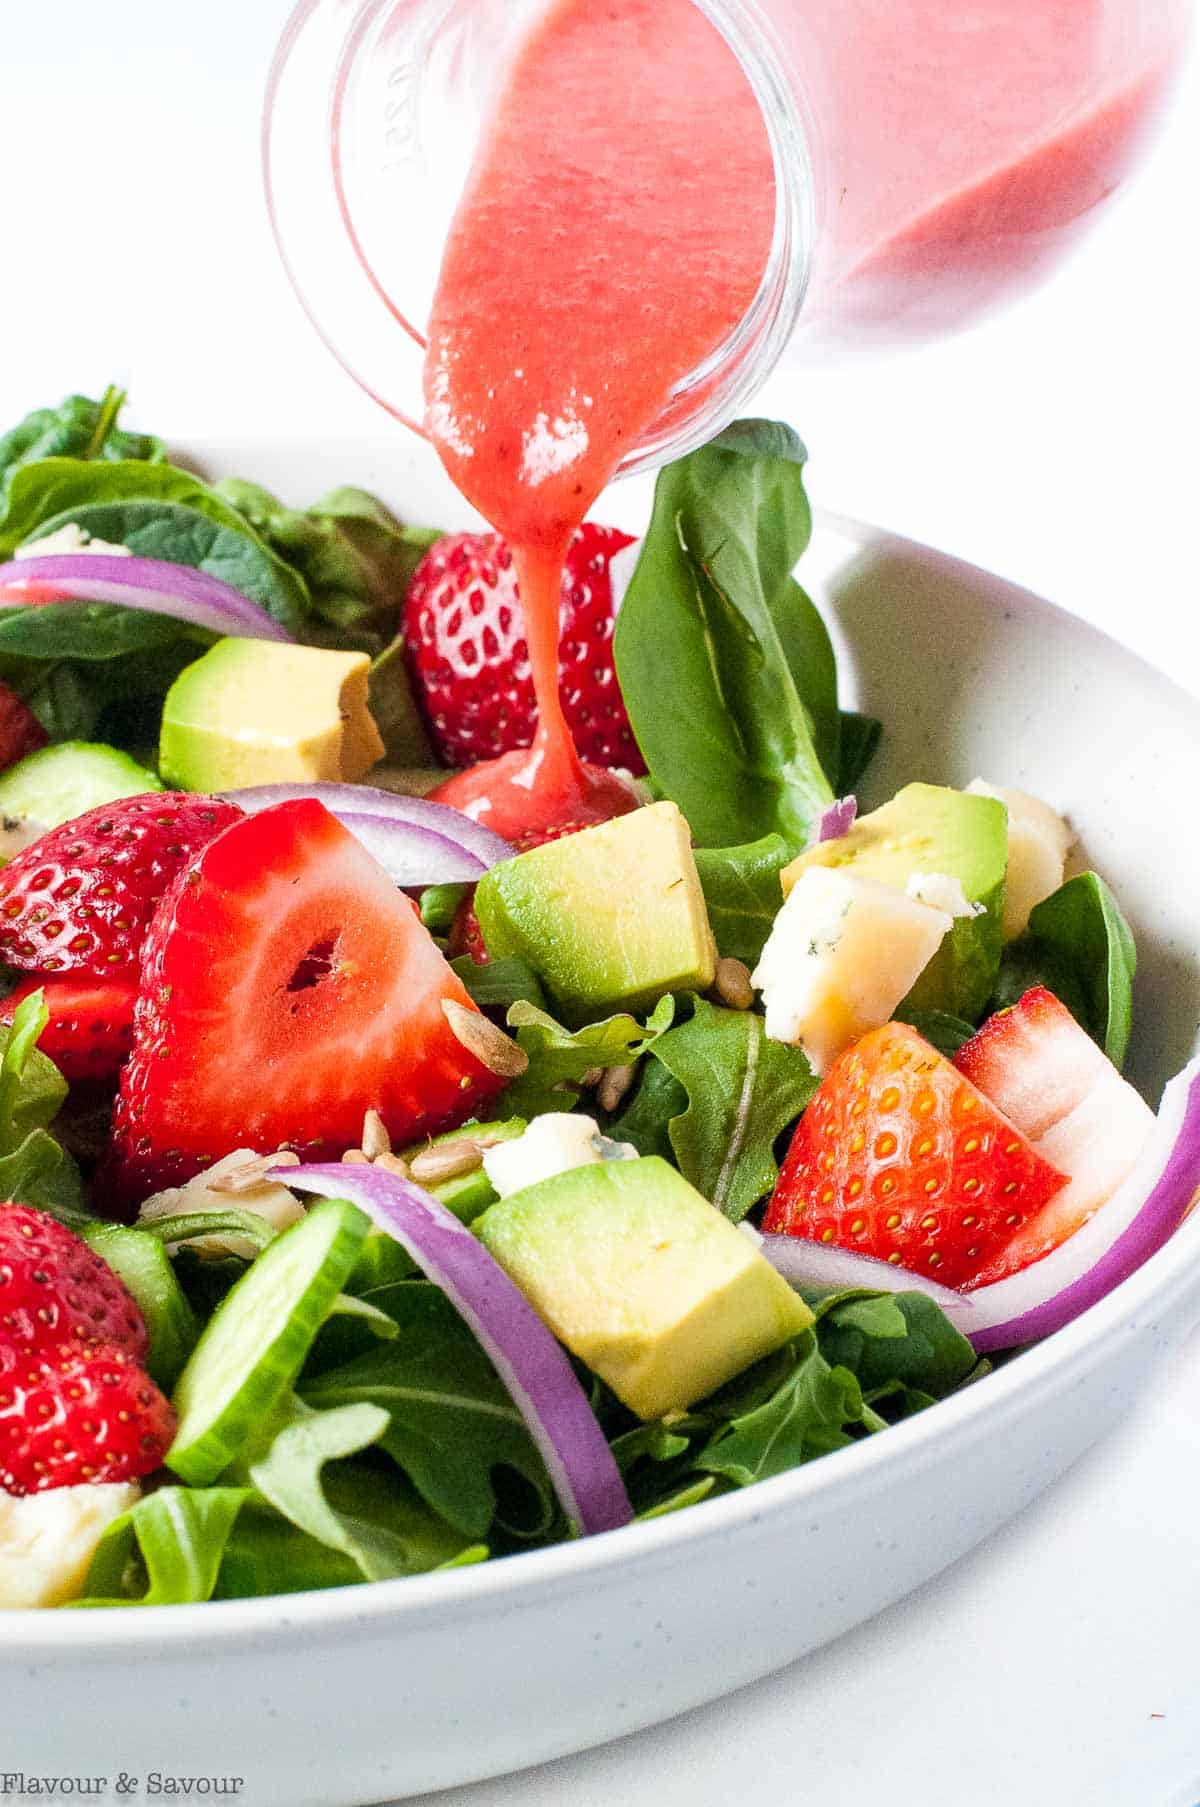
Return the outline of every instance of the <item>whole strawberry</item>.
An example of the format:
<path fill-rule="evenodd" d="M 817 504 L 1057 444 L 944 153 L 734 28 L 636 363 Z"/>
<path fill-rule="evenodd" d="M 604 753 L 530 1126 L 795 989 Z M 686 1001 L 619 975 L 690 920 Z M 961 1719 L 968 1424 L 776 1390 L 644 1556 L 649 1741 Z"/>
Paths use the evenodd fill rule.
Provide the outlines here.
<path fill-rule="evenodd" d="M 170 1403 L 126 1350 L 101 1344 L 65 1344 L 53 1350 L 19 1350 L 0 1340 L 0 1489 L 19 1496 L 85 1483 L 129 1482 L 160 1468 L 175 1433 L 175 1415 Z"/>
<path fill-rule="evenodd" d="M 142 942 L 155 905 L 181 867 L 244 812 L 218 798 L 166 792 L 140 795 L 98 807 L 48 832 L 0 870 L 0 962 L 44 975 L 75 970 L 109 978 L 136 978 Z"/>
<path fill-rule="evenodd" d="M 123 1351 L 136 1361 L 144 1360 L 148 1347 L 147 1329 L 138 1306 L 116 1273 L 70 1230 L 45 1213 L 21 1203 L 0 1204 L 0 1348 L 43 1352 L 68 1342 L 81 1346 L 103 1345 Z"/>
<path fill-rule="evenodd" d="M 519 589 L 509 546 L 497 535 L 461 534 L 440 539 L 421 560 L 407 594 L 403 625 L 410 669 L 437 750 L 447 764 L 461 768 L 532 744 L 537 716 Z M 640 776 L 645 770 L 618 687 L 612 652 L 615 607 L 610 566 L 615 555 L 633 541 L 619 530 L 587 524 L 574 536 L 565 569 L 560 616 L 559 682 L 562 706 L 581 758 L 593 764 L 626 769 Z"/>
<path fill-rule="evenodd" d="M 99 1085 L 115 1079 L 132 1046 L 134 1008 L 138 990 L 132 979 L 99 979 L 86 974 L 69 973 L 55 977 L 32 977 L 19 984 L 0 1006 L 0 1024 L 10 1024 L 19 1005 L 35 991 L 42 990 L 50 1018 L 38 1041 L 39 1049 L 50 1058 L 70 1084 Z"/>

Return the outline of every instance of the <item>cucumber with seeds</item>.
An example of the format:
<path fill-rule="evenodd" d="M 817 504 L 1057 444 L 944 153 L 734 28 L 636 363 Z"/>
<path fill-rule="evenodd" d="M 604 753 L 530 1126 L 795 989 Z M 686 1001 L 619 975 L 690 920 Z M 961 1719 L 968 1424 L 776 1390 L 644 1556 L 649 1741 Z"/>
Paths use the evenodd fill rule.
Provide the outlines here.
<path fill-rule="evenodd" d="M 291 1387 L 318 1332 L 355 1265 L 369 1227 L 367 1216 L 346 1201 L 321 1201 L 301 1221 L 272 1241 L 225 1297 L 212 1316 L 177 1383 L 172 1400 L 179 1415 L 176 1438 L 166 1457 L 167 1465 L 192 1486 L 210 1484 L 238 1456 L 247 1439 Z"/>
<path fill-rule="evenodd" d="M 43 829 L 53 828 L 94 808 L 126 797 L 163 790 L 160 779 L 123 752 L 109 746 L 79 741 L 68 741 L 45 747 L 25 757 L 0 775 L 0 817 L 34 823 Z"/>

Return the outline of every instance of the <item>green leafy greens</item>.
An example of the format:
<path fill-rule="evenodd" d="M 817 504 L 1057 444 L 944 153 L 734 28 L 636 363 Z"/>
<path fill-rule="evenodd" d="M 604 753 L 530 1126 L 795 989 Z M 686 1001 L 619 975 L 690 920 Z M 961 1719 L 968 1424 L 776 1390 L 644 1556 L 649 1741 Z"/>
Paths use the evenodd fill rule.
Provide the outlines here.
<path fill-rule="evenodd" d="M 1136 948 L 1133 935 L 1110 888 L 1096 873 L 1088 872 L 1074 877 L 1032 911 L 1026 933 L 1004 950 L 993 1008 L 1010 1007 L 1032 986 L 1045 985 L 1063 1002 L 1119 1069 L 1123 1063 L 1131 1034 Z"/>

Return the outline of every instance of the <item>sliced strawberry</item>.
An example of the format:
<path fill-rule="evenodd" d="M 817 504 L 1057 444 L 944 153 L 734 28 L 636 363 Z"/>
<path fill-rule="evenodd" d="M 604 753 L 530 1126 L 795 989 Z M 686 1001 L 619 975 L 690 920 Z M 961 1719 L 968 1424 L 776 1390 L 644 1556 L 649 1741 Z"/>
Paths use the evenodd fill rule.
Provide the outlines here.
<path fill-rule="evenodd" d="M 440 756 L 451 766 L 462 767 L 531 745 L 538 719 L 519 592 L 510 549 L 498 535 L 460 534 L 437 541 L 418 566 L 406 598 L 403 627 L 411 672 Z M 618 530 L 587 524 L 573 538 L 564 577 L 560 618 L 559 681 L 563 709 L 580 757 L 595 765 L 645 772 L 617 683 L 612 653 L 615 608 L 610 567 L 614 555 L 633 541 Z"/>
<path fill-rule="evenodd" d="M 863 1037 L 833 1063 L 799 1124 L 766 1214 L 765 1229 L 829 1242 L 927 1274 L 952 1287 L 968 1289 L 1024 1266 L 1028 1258 L 1021 1246 L 1021 1231 L 1068 1182 L 986 1098 L 912 1028 L 894 1022 Z"/>
<path fill-rule="evenodd" d="M 67 974 L 59 977 L 33 978 L 23 982 L 0 1004 L 0 1023 L 11 1024 L 16 1009 L 25 998 L 41 989 L 51 1016 L 37 1044 L 71 1084 L 101 1084 L 115 1078 L 132 1045 L 136 986 L 131 979 L 101 979 L 85 975 Z"/>
<path fill-rule="evenodd" d="M 459 904 L 447 939 L 451 959 L 468 955 L 476 965 L 489 965 L 490 959 L 474 908 L 474 885 Z M 588 822 L 572 822 L 549 829 L 532 829 L 517 838 L 515 844 L 518 854 L 566 837 L 595 824 Z"/>
<path fill-rule="evenodd" d="M 19 1203 L 0 1204 L 0 1344 L 30 1350 L 56 1347 L 64 1342 L 99 1343 L 121 1349 L 136 1360 L 143 1360 L 148 1349 L 148 1335 L 141 1311 L 119 1277 L 78 1236 L 44 1212 Z"/>
<path fill-rule="evenodd" d="M 72 971 L 107 977 L 136 977 L 145 930 L 160 896 L 192 855 L 243 814 L 236 806 L 216 798 L 167 792 L 138 795 L 98 807 L 44 834 L 0 871 L 0 959 L 12 967 L 49 974 Z"/>
<path fill-rule="evenodd" d="M 158 908 L 147 939 L 132 1054 L 124 1069 L 114 1122 L 116 1191 L 128 1200 L 180 1182 L 240 1146 L 269 1151 L 285 1145 L 314 1158 L 334 1157 L 360 1142 L 364 1112 L 375 1107 L 397 1143 L 461 1123 L 506 1083 L 459 1043 L 442 1004 L 475 1008 L 406 897 L 352 835 L 320 803 L 298 800 L 238 821 L 207 847 L 178 878 Z"/>
<path fill-rule="evenodd" d="M 20 1496 L 83 1483 L 128 1482 L 159 1469 L 174 1435 L 175 1414 L 169 1402 L 126 1350 L 101 1344 L 64 1344 L 54 1349 L 24 1350 L 0 1341 L 0 1488 Z"/>
<path fill-rule="evenodd" d="M 48 736 L 41 723 L 20 697 L 6 685 L 0 682 L 0 770 L 4 770 L 48 743 Z"/>
<path fill-rule="evenodd" d="M 1027 991 L 1013 1008 L 993 1015 L 959 1051 L 954 1064 L 1028 1136 L 1040 1155 L 1071 1176 L 1070 1182 L 1021 1233 L 1027 1262 L 1049 1253 L 1084 1224 L 1117 1189 L 1132 1170 L 1154 1122 L 1153 1113 L 1063 1004 L 1043 986 Z"/>

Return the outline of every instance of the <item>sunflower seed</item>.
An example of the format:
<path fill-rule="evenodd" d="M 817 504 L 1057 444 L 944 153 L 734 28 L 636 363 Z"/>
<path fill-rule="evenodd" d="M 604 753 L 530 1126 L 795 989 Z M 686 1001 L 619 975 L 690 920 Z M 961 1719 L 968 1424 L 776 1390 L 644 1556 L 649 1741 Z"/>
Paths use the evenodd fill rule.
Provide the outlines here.
<path fill-rule="evenodd" d="M 714 988 L 721 1001 L 730 1008 L 743 1011 L 751 1008 L 754 1001 L 754 991 L 749 970 L 743 962 L 733 957 L 723 957 L 717 961 Z"/>
<path fill-rule="evenodd" d="M 606 1070 L 597 1092 L 598 1102 L 603 1110 L 610 1113 L 616 1111 L 633 1083 L 635 1069 L 633 1065 L 612 1066 Z"/>
<path fill-rule="evenodd" d="M 483 1155 L 477 1144 L 467 1139 L 433 1146 L 423 1151 L 410 1162 L 411 1178 L 423 1184 L 436 1184 L 474 1172 L 482 1165 Z"/>
<path fill-rule="evenodd" d="M 361 1146 L 368 1159 L 374 1160 L 381 1155 L 391 1153 L 392 1149 L 391 1138 L 378 1111 L 370 1108 L 365 1114 L 362 1131 Z"/>
<path fill-rule="evenodd" d="M 479 1011 L 471 1010 L 452 999 L 442 999 L 442 1010 L 453 1033 L 463 1047 L 482 1065 L 498 1077 L 514 1079 L 524 1074 L 528 1067 L 528 1057 L 522 1048 Z"/>

